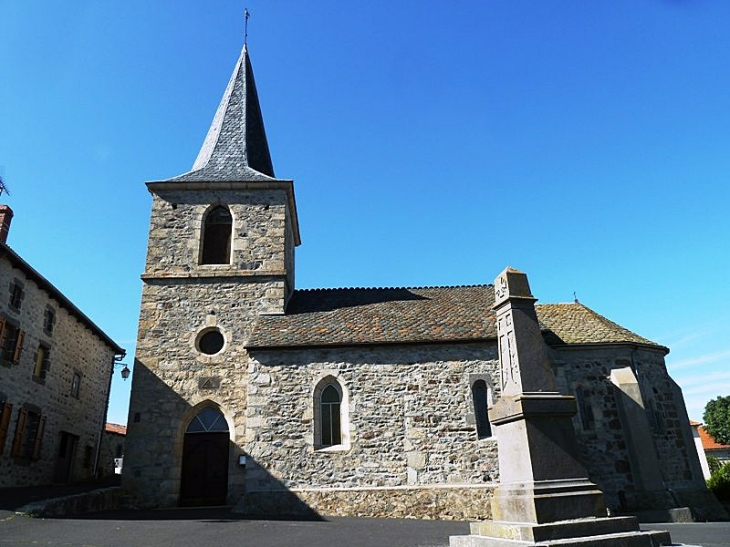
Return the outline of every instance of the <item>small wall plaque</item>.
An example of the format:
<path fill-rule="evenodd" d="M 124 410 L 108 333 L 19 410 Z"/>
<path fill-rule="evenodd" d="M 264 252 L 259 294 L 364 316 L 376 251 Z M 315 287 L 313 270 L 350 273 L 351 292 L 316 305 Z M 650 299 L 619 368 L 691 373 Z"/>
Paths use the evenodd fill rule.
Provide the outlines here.
<path fill-rule="evenodd" d="M 199 377 L 199 390 L 203 391 L 204 390 L 217 390 L 220 386 L 220 377 Z"/>

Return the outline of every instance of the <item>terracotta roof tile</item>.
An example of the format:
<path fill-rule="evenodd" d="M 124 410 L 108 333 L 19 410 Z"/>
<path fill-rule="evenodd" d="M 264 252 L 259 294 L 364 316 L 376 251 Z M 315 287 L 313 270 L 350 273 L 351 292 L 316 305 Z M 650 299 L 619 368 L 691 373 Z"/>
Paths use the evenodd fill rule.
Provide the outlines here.
<path fill-rule="evenodd" d="M 124 435 L 126 435 L 127 427 L 122 425 L 111 423 L 105 423 L 105 432 L 114 433 Z"/>
<path fill-rule="evenodd" d="M 409 288 L 356 288 L 301 290 L 295 291 L 284 315 L 259 316 L 247 345 L 248 348 L 308 347 L 402 343 L 435 343 L 492 340 L 496 338 L 495 316 L 493 310 L 494 294 L 492 285 Z M 549 304 L 537 306 L 537 313 L 549 344 L 568 344 L 630 342 L 662 347 L 621 327 L 580 304 Z"/>
<path fill-rule="evenodd" d="M 698 426 L 698 431 L 704 450 L 725 449 L 730 449 L 730 445 L 725 445 L 717 442 L 707 431 L 703 425 Z"/>
<path fill-rule="evenodd" d="M 550 331 L 551 335 L 546 336 L 549 343 L 580 344 L 593 344 L 626 342 L 647 345 L 658 346 L 657 344 L 628 330 L 613 322 L 580 303 L 563 303 L 559 304 L 546 304 L 537 306 L 539 319 L 543 327 Z"/>

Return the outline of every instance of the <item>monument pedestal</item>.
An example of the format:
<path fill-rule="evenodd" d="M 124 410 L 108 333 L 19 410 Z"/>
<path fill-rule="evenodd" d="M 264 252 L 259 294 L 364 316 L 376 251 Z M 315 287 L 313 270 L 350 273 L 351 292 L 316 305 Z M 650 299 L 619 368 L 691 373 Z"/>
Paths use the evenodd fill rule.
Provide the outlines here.
<path fill-rule="evenodd" d="M 508 267 L 495 281 L 495 298 L 501 374 L 501 398 L 488 413 L 498 441 L 500 476 L 500 485 L 496 488 L 491 502 L 493 520 L 473 523 L 470 536 L 451 536 L 450 547 L 584 546 L 589 547 L 655 547 L 672 544 L 668 532 L 641 532 L 635 517 L 608 518 L 601 490 L 588 479 L 586 470 L 577 459 L 577 449 L 572 417 L 577 412 L 574 397 L 557 393 L 554 377 L 537 320 L 534 303 L 525 274 Z"/>
<path fill-rule="evenodd" d="M 469 536 L 450 536 L 450 547 L 520 547 L 524 546 L 609 547 L 655 547 L 672 545 L 669 532 L 659 531 L 640 532 L 636 517 L 603 517 L 551 522 L 543 524 L 491 521 L 471 523 Z"/>

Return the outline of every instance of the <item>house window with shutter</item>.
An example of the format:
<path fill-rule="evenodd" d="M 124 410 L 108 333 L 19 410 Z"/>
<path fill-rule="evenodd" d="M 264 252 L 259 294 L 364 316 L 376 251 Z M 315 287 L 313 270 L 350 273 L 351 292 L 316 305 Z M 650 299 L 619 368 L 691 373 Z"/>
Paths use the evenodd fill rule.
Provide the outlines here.
<path fill-rule="evenodd" d="M 19 364 L 24 340 L 24 331 L 23 331 L 5 319 L 0 318 L 0 362 L 6 365 Z"/>
<path fill-rule="evenodd" d="M 11 456 L 17 460 L 34 461 L 39 460 L 42 448 L 42 440 L 45 423 L 45 417 L 41 416 L 40 412 L 26 408 L 21 408 L 19 412 L 11 452 Z"/>
<path fill-rule="evenodd" d="M 71 396 L 78 399 L 79 397 L 81 379 L 81 375 L 79 372 L 75 372 L 73 375 L 71 387 Z"/>
<path fill-rule="evenodd" d="M 93 461 L 93 447 L 89 445 L 86 445 L 84 451 L 83 467 L 86 469 L 91 469 Z"/>
<path fill-rule="evenodd" d="M 13 405 L 4 400 L 0 400 L 0 454 L 3 454 L 9 429 Z"/>
<path fill-rule="evenodd" d="M 34 370 L 33 371 L 33 379 L 41 383 L 45 383 L 46 378 L 50 368 L 50 349 L 44 345 L 40 345 L 36 354 Z"/>
<path fill-rule="evenodd" d="M 10 308 L 16 312 L 20 310 L 24 296 L 23 285 L 19 280 L 16 279 L 10 283 L 10 295 L 9 304 Z"/>
<path fill-rule="evenodd" d="M 43 330 L 46 335 L 51 336 L 53 332 L 54 327 L 56 318 L 55 310 L 51 306 L 47 306 L 44 312 L 44 323 Z"/>

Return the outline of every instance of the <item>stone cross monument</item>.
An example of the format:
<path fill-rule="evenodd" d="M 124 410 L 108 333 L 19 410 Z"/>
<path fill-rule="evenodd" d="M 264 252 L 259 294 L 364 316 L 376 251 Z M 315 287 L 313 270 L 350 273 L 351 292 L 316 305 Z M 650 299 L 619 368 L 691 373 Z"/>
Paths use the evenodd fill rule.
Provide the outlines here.
<path fill-rule="evenodd" d="M 495 302 L 501 371 L 501 398 L 488 413 L 498 441 L 500 481 L 492 500 L 492 520 L 471 524 L 471 536 L 451 536 L 451 547 L 515 547 L 523 545 L 558 545 L 567 541 L 572 545 L 647 547 L 672 544 L 668 532 L 640 532 L 635 517 L 608 518 L 601 490 L 588 479 L 586 470 L 577 459 L 576 439 L 571 417 L 576 413 L 575 398 L 558 392 L 535 311 L 535 299 L 531 294 L 526 274 L 508 267 L 495 279 Z"/>

